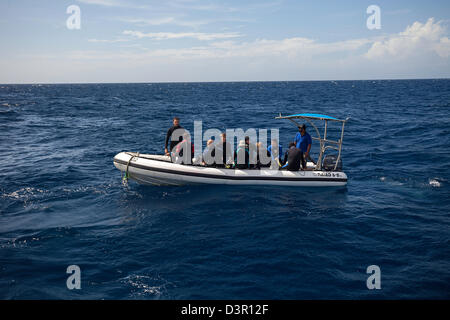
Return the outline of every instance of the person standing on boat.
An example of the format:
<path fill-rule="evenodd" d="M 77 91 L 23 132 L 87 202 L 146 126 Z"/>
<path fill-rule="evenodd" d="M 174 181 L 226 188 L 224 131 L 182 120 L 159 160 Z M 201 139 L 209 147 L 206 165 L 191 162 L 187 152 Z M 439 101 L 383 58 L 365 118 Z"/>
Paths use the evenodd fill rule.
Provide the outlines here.
<path fill-rule="evenodd" d="M 183 138 L 184 128 L 179 125 L 180 121 L 178 117 L 174 117 L 173 120 L 173 125 L 167 132 L 165 142 L 165 155 L 169 155 L 172 151 L 172 150 L 179 142 L 183 141 Z M 173 136 L 175 139 L 172 138 L 172 134 Z M 170 146 L 169 143 L 169 138 L 170 140 Z M 178 140 L 175 138 L 178 137 Z"/>
<path fill-rule="evenodd" d="M 308 159 L 309 160 L 314 163 L 315 163 L 313 159 L 312 159 L 310 155 L 310 151 L 312 143 L 312 139 L 310 135 L 306 131 L 306 126 L 304 123 L 303 125 L 298 127 L 299 131 L 296 135 L 294 142 L 296 144 L 296 148 L 300 149 L 301 150 L 303 154 L 302 161 L 302 166 L 305 170 L 306 169 L 306 165 Z"/>

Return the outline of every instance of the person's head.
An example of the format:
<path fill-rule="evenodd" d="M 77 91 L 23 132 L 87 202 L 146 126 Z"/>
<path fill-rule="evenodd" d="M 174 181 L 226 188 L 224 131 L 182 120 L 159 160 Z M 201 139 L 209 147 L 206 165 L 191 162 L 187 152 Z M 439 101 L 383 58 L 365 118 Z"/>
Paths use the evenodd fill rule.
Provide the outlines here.
<path fill-rule="evenodd" d="M 180 121 L 179 117 L 174 117 L 173 120 L 173 124 L 174 126 L 178 126 L 180 122 Z"/>
<path fill-rule="evenodd" d="M 289 144 L 289 148 L 294 147 L 296 146 L 295 142 L 290 142 Z"/>
<path fill-rule="evenodd" d="M 226 133 L 221 133 L 220 137 L 221 135 L 221 138 L 222 142 L 226 142 Z"/>
<path fill-rule="evenodd" d="M 302 135 L 304 135 L 306 132 L 306 125 L 304 124 L 298 127 L 299 131 L 301 134 Z"/>
<path fill-rule="evenodd" d="M 211 139 L 210 138 L 207 142 L 207 146 L 210 146 L 214 141 Z"/>
<path fill-rule="evenodd" d="M 260 149 L 262 146 L 262 142 L 257 142 L 256 145 L 257 149 Z"/>
<path fill-rule="evenodd" d="M 248 144 L 249 144 L 249 136 L 246 136 L 245 139 L 245 143 Z"/>

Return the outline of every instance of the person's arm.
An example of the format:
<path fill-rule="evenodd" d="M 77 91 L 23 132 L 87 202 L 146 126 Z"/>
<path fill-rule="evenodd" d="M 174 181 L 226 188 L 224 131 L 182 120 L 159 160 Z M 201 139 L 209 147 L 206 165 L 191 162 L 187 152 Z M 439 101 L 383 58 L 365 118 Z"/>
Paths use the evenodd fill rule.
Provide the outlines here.
<path fill-rule="evenodd" d="M 309 156 L 310 148 L 311 150 L 312 140 L 310 136 L 308 138 L 308 145 L 307 150 L 304 155 L 305 159 Z"/>
<path fill-rule="evenodd" d="M 169 138 L 171 137 L 172 133 L 172 128 L 170 128 L 167 132 L 165 142 L 165 154 L 169 153 L 168 148 Z"/>
<path fill-rule="evenodd" d="M 309 144 L 307 148 L 307 150 L 304 155 L 305 158 L 307 158 L 309 154 L 311 148 L 311 144 Z"/>

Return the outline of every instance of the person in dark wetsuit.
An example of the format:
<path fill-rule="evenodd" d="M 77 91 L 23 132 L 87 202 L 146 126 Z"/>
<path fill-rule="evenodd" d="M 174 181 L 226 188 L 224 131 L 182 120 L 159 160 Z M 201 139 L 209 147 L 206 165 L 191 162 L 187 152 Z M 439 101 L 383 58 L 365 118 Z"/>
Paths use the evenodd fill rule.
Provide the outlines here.
<path fill-rule="evenodd" d="M 183 136 L 184 128 L 179 125 L 179 121 L 180 122 L 178 117 L 174 117 L 173 120 L 173 125 L 167 132 L 165 142 L 165 154 L 168 155 L 172 152 L 173 148 L 180 142 L 183 140 Z M 172 139 L 172 135 L 178 129 L 183 130 L 175 133 L 177 136 L 179 133 L 179 138 L 178 140 L 174 140 Z M 171 140 L 170 142 L 170 146 L 168 149 L 169 143 L 169 139 Z"/>
<path fill-rule="evenodd" d="M 283 169 L 291 171 L 297 171 L 301 168 L 300 167 L 303 157 L 303 153 L 300 148 L 296 148 L 295 143 L 291 142 L 289 146 L 291 147 L 286 151 L 285 158 L 285 165 L 281 168 Z"/>
<path fill-rule="evenodd" d="M 256 160 L 257 158 L 255 168 L 260 169 L 260 168 L 269 167 L 271 166 L 271 155 L 269 151 L 264 146 L 262 142 L 257 142 L 256 145 L 257 150 L 256 155 L 257 153 Z M 264 152 L 265 154 L 265 159 L 264 156 Z"/>
<path fill-rule="evenodd" d="M 249 169 L 250 167 L 250 158 L 249 147 L 245 142 L 244 140 L 241 140 L 235 153 L 235 167 L 238 169 Z"/>

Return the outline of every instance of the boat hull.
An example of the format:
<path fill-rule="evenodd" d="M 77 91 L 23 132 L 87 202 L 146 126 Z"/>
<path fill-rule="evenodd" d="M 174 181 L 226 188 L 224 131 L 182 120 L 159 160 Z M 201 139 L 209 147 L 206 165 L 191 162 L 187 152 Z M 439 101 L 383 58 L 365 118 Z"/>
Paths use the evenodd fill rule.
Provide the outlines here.
<path fill-rule="evenodd" d="M 178 185 L 201 184 L 250 185 L 268 185 L 291 186 L 320 187 L 334 187 L 345 186 L 347 183 L 347 177 L 345 173 L 341 172 L 319 171 L 298 171 L 294 172 L 282 170 L 272 170 L 267 168 L 261 169 L 245 169 L 247 170 L 218 168 L 178 164 L 170 162 L 169 157 L 157 155 L 140 155 L 128 152 L 121 152 L 114 157 L 114 166 L 122 172 L 127 172 L 129 178 L 136 181 L 141 184 L 154 185 Z"/>

